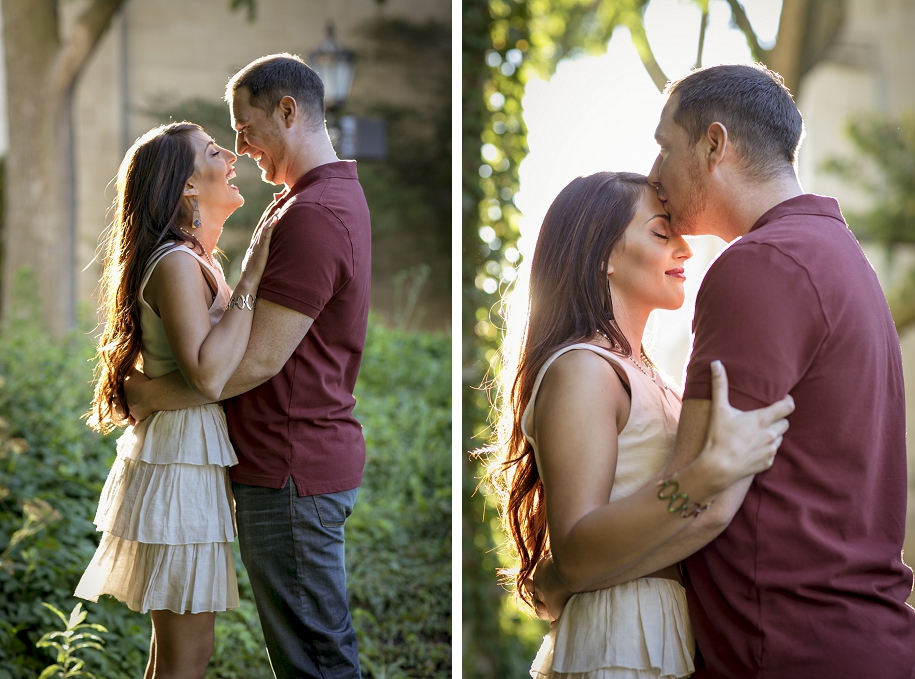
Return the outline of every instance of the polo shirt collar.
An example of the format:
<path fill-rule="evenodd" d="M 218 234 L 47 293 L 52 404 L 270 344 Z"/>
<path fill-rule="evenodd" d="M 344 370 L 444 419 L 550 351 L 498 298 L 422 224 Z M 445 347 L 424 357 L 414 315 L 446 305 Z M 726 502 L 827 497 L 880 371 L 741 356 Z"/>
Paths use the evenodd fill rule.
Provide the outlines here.
<path fill-rule="evenodd" d="M 290 188 L 274 194 L 275 203 L 279 203 L 283 199 L 297 194 L 303 191 L 309 186 L 321 180 L 331 178 L 358 179 L 355 161 L 345 160 L 339 160 L 334 162 L 323 164 L 311 169 L 305 174 Z"/>
<path fill-rule="evenodd" d="M 788 216 L 805 215 L 830 217 L 844 222 L 838 201 L 832 197 L 813 194 L 803 194 L 778 204 L 763 214 L 757 221 L 750 230 L 751 232 L 781 218 Z"/>

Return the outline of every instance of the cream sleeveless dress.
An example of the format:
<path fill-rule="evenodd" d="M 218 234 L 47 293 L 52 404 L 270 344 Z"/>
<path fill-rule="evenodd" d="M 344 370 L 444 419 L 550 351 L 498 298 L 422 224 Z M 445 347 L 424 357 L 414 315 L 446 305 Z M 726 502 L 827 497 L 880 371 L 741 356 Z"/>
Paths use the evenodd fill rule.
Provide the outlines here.
<path fill-rule="evenodd" d="M 101 594 L 111 594 L 137 612 L 166 609 L 176 613 L 221 611 L 238 607 L 239 602 L 232 546 L 235 537 L 234 500 L 227 467 L 238 463 L 228 435 L 224 411 L 218 403 L 178 410 L 157 412 L 123 434 L 117 442 L 117 457 L 107 477 L 94 522 L 103 535 L 98 549 L 76 588 L 75 596 L 95 602 Z M 231 293 L 221 270 L 186 247 L 169 243 L 156 250 L 150 258 L 140 288 L 140 315 L 144 372 L 153 379 L 178 370 L 159 317 L 143 299 L 143 291 L 156 265 L 164 256 L 194 256 L 218 291 L 209 312 L 212 325 L 220 320 Z"/>
<path fill-rule="evenodd" d="M 670 579 L 645 577 L 606 589 L 573 595 L 544 640 L 529 672 L 534 679 L 638 679 L 687 677 L 694 671 L 693 656 L 695 642 L 690 625 L 684 587 Z M 536 451 L 536 444 L 527 427 L 527 422 L 545 373 L 558 357 L 572 350 L 587 350 L 598 354 L 622 370 L 627 375 L 632 394 L 629 419 L 618 437 L 618 458 L 614 482 L 609 501 L 614 502 L 638 491 L 665 467 L 673 451 L 681 407 L 680 391 L 667 377 L 657 374 L 662 386 L 620 356 L 595 345 L 582 343 L 565 347 L 551 356 L 538 374 L 527 409 L 522 417 L 522 431 Z"/>

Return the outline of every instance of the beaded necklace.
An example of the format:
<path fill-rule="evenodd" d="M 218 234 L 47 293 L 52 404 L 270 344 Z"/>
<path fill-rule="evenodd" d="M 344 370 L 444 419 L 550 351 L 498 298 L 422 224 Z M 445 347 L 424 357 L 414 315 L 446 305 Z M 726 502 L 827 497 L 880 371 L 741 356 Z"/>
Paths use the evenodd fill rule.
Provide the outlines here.
<path fill-rule="evenodd" d="M 648 357 L 643 348 L 640 348 L 640 357 L 648 368 L 650 372 L 646 371 L 639 362 L 638 362 L 629 355 L 625 356 L 639 371 L 648 377 L 654 382 L 657 383 L 655 375 L 655 371 Z M 597 333 L 612 345 L 614 344 L 607 335 L 602 330 L 598 329 Z"/>
<path fill-rule="evenodd" d="M 217 268 L 215 264 L 210 255 L 196 236 L 182 227 L 179 227 L 179 229 L 193 239 L 196 244 L 201 248 L 206 259 L 213 268 Z"/>

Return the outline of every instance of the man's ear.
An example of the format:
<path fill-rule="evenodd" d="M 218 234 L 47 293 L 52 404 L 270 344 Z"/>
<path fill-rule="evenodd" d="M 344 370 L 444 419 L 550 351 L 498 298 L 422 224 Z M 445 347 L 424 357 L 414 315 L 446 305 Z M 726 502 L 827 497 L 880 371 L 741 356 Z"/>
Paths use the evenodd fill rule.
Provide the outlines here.
<path fill-rule="evenodd" d="M 278 105 L 278 111 L 286 128 L 290 128 L 295 122 L 299 114 L 296 100 L 289 95 L 282 97 Z"/>
<path fill-rule="evenodd" d="M 719 122 L 713 122 L 709 127 L 707 131 L 705 140 L 706 144 L 706 160 L 708 169 L 710 172 L 716 169 L 730 150 L 728 134 L 726 127 Z"/>

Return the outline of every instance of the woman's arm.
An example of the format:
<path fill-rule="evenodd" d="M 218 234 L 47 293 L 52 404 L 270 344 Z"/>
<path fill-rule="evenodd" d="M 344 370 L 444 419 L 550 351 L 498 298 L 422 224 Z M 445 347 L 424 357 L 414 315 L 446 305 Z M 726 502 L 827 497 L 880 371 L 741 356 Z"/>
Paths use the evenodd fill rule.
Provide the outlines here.
<path fill-rule="evenodd" d="M 608 504 L 610 484 L 598 477 L 606 475 L 606 468 L 590 466 L 598 459 L 596 452 L 582 457 L 576 446 L 596 451 L 611 449 L 614 469 L 616 457 L 616 442 L 604 425 L 594 426 L 607 408 L 606 393 L 593 383 L 599 378 L 593 370 L 591 375 L 568 375 L 563 382 L 565 394 L 537 401 L 537 437 L 544 485 L 554 567 L 559 578 L 570 591 L 584 591 L 644 569 L 644 575 L 681 559 L 679 552 L 688 544 L 694 552 L 726 527 L 734 499 L 747 491 L 736 487 L 709 511 L 688 520 L 668 511 L 668 502 L 659 500 L 656 482 L 650 483 L 627 498 Z M 705 400 L 707 411 L 716 423 L 701 455 L 683 466 L 685 455 L 676 455 L 665 474 L 679 469 L 676 476 L 682 492 L 689 492 L 691 501 L 703 503 L 715 498 L 739 481 L 769 467 L 788 423 L 783 419 L 794 407 L 787 399 L 761 410 L 744 413 L 731 408 L 726 399 L 726 375 L 720 365 L 713 372 L 716 392 L 725 396 L 716 402 L 713 410 Z M 701 449 L 709 417 L 705 418 L 703 426 L 681 429 L 677 448 L 682 448 L 680 438 L 691 447 L 698 440 Z M 677 549 L 649 562 L 645 559 L 666 545 Z"/>
<path fill-rule="evenodd" d="M 279 372 L 309 331 L 314 321 L 311 317 L 263 299 L 259 299 L 254 314 L 248 345 L 243 358 L 235 371 L 223 388 L 218 400 L 224 400 L 249 390 L 267 381 Z M 132 423 L 144 419 L 153 412 L 163 410 L 174 410 L 212 402 L 190 388 L 179 371 L 153 380 L 147 379 L 142 373 L 136 372 L 124 384 Z"/>
<path fill-rule="evenodd" d="M 215 326 L 211 326 L 209 312 L 212 296 L 199 263 L 193 256 L 181 254 L 179 249 L 179 254 L 166 256 L 158 263 L 147 286 L 147 301 L 160 315 L 166 335 L 182 376 L 190 386 L 204 398 L 216 401 L 244 355 L 250 335 L 254 313 L 249 309 L 229 308 Z M 253 246 L 233 295 L 255 295 L 266 263 L 272 227 L 263 228 Z"/>
<path fill-rule="evenodd" d="M 645 577 L 682 560 L 700 549 L 717 537 L 727 526 L 740 507 L 754 477 L 750 476 L 737 482 L 721 494 L 710 509 L 694 519 L 685 519 L 690 522 L 679 533 L 628 569 L 610 578 L 593 583 L 579 591 L 593 591 L 619 585 L 641 577 Z M 532 578 L 526 581 L 525 585 L 532 594 L 538 616 L 544 619 L 554 620 L 558 618 L 569 598 L 575 593 L 560 579 L 551 556 L 547 556 L 539 562 Z"/>
<path fill-rule="evenodd" d="M 537 446 L 537 466 L 544 488 L 544 498 L 552 552 L 563 565 L 562 577 L 571 577 L 575 569 L 588 559 L 587 547 L 576 542 L 574 532 L 579 522 L 608 505 L 615 477 L 618 449 L 618 434 L 629 418 L 629 398 L 610 363 L 594 352 L 581 350 L 568 352 L 556 359 L 544 376 L 534 405 L 530 423 Z"/>

